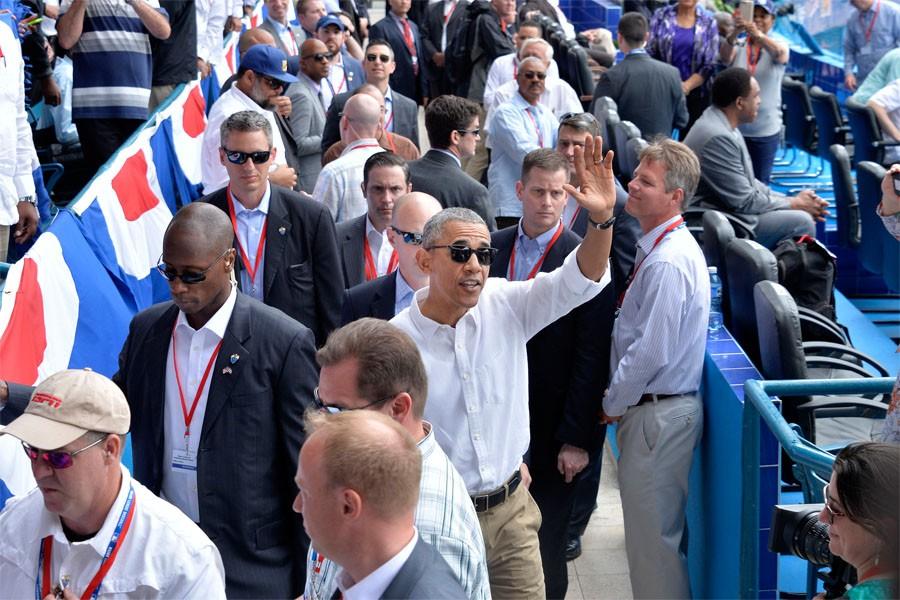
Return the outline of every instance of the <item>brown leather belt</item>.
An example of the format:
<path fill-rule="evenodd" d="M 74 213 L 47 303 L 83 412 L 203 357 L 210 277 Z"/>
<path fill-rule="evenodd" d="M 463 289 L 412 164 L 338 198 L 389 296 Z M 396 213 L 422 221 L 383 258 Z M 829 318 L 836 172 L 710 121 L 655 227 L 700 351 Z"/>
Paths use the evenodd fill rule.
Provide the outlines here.
<path fill-rule="evenodd" d="M 506 501 L 515 491 L 521 481 L 521 472 L 518 469 L 501 487 L 494 491 L 482 494 L 471 496 L 476 512 L 484 512 Z"/>
<path fill-rule="evenodd" d="M 656 398 L 656 401 L 662 401 L 667 399 L 689 395 L 691 394 L 689 391 L 688 393 L 674 394 L 654 394 L 646 393 L 641 396 L 639 401 L 635 406 L 640 406 L 646 403 L 652 403 Z"/>

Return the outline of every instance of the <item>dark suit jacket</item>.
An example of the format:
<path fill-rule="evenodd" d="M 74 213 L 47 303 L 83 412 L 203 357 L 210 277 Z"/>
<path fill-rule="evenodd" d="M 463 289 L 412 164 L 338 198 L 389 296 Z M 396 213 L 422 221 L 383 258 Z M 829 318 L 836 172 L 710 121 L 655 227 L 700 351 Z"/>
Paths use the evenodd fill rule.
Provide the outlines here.
<path fill-rule="evenodd" d="M 297 491 L 293 479 L 296 472 L 299 449 L 304 439 L 303 413 L 312 403 L 312 392 L 318 381 L 313 334 L 299 323 L 239 292 L 211 378 L 207 407 L 202 426 L 197 475 L 201 527 L 219 549 L 226 571 L 228 597 L 295 597 L 302 591 L 305 573 L 305 537 L 300 519 L 291 507 Z M 178 310 L 171 301 L 155 305 L 135 316 L 119 358 L 119 370 L 113 379 L 122 389 L 130 405 L 134 476 L 157 495 L 162 486 L 165 387 L 167 355 Z"/>
<path fill-rule="evenodd" d="M 364 282 L 344 291 L 341 318 L 341 326 L 365 317 L 372 317 L 385 320 L 389 320 L 395 316 L 396 279 L 398 271 L 377 278 L 371 281 Z"/>
<path fill-rule="evenodd" d="M 366 214 L 337 224 L 337 238 L 340 255 L 341 269 L 345 290 L 366 282 L 365 275 L 364 248 Z"/>
<path fill-rule="evenodd" d="M 262 23 L 258 27 L 266 31 L 272 35 L 275 41 L 276 47 L 286 54 L 286 56 L 290 56 L 289 50 L 285 45 L 275 28 L 268 19 L 264 19 Z M 306 40 L 306 35 L 301 27 L 288 24 L 291 30 L 298 50 L 298 52 L 303 42 Z"/>
<path fill-rule="evenodd" d="M 271 185 L 271 192 L 266 233 L 263 298 L 266 304 L 275 307 L 312 330 L 319 346 L 323 345 L 328 335 L 338 324 L 341 296 L 343 287 L 339 275 L 339 262 L 333 221 L 328 210 L 319 203 L 304 198 L 279 186 Z M 203 200 L 228 212 L 226 188 L 207 196 Z M 244 267 L 239 259 L 235 264 L 238 270 Z"/>
<path fill-rule="evenodd" d="M 395 56 L 396 69 L 390 77 L 390 87 L 419 104 L 423 104 L 423 97 L 428 95 L 427 56 L 418 26 L 414 21 L 409 20 L 410 28 L 414 39 L 419 68 L 418 74 L 414 75 L 412 56 L 404 40 L 403 34 L 391 15 L 387 14 L 383 19 L 373 25 L 369 31 L 369 40 L 382 39 L 388 42 L 392 48 Z"/>
<path fill-rule="evenodd" d="M 619 116 L 624 120 L 632 121 L 641 131 L 643 137 L 648 140 L 658 135 L 670 137 L 673 129 L 685 126 L 689 120 L 685 97 L 681 87 L 681 79 L 677 69 L 644 53 L 627 55 L 623 61 L 602 73 L 594 92 L 593 98 L 604 96 L 612 98 L 617 103 Z"/>
<path fill-rule="evenodd" d="M 615 296 L 612 286 L 607 286 L 599 295 L 543 329 L 527 343 L 531 440 L 529 465 L 537 476 L 559 476 L 556 469 L 557 457 L 562 444 L 566 443 L 591 451 L 600 433 L 599 413 L 602 401 L 602 389 L 609 370 L 609 349 L 615 303 Z M 500 250 L 490 268 L 490 277 L 507 277 L 511 251 L 517 235 L 517 225 L 492 233 L 492 245 Z M 575 250 L 582 238 L 566 229 L 548 253 L 541 267 L 540 272 L 548 272 L 560 267 L 568 254 Z"/>
<path fill-rule="evenodd" d="M 428 5 L 425 11 L 424 17 L 420 24 L 420 31 L 422 35 L 422 42 L 427 59 L 428 69 L 428 75 L 431 83 L 430 88 L 432 96 L 436 98 L 436 94 L 451 94 L 451 85 L 443 67 L 439 67 L 433 62 L 432 57 L 435 53 L 442 52 L 441 46 L 444 18 L 443 14 L 444 8 L 444 1 L 440 0 Z M 463 20 L 467 3 L 463 2 L 458 2 L 447 23 L 447 32 L 446 41 L 448 46 Z"/>
<path fill-rule="evenodd" d="M 426 193 L 435 197 L 444 208 L 458 206 L 472 209 L 488 223 L 490 229 L 494 228 L 494 214 L 492 205 L 488 198 L 487 189 L 480 183 L 464 172 L 450 156 L 432 149 L 421 158 L 409 163 L 409 168 L 413 190 Z"/>
<path fill-rule="evenodd" d="M 392 88 L 393 131 L 409 139 L 419 148 L 418 113 L 418 108 L 415 102 Z M 326 114 L 326 121 L 322 136 L 322 149 L 323 155 L 335 143 L 341 140 L 339 127 L 340 117 L 346 101 L 353 93 L 347 92 L 335 96 Z"/>
<path fill-rule="evenodd" d="M 411 554 L 380 598 L 387 600 L 410 600 L 467 599 L 466 595 L 458 580 L 439 552 L 431 545 L 419 538 Z"/>

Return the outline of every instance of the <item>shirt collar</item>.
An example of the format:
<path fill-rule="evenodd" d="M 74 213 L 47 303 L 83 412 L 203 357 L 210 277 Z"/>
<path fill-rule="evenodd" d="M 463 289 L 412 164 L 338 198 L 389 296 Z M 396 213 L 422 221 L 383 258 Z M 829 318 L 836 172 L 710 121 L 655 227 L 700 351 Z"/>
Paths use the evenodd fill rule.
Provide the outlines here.
<path fill-rule="evenodd" d="M 367 214 L 365 221 L 365 231 L 366 237 L 373 233 L 381 237 L 386 240 L 387 236 L 387 230 L 380 232 L 377 231 L 371 221 L 369 216 Z"/>
<path fill-rule="evenodd" d="M 231 93 L 236 97 L 234 98 L 255 112 L 260 112 L 261 108 L 255 101 L 240 90 L 237 85 L 232 85 L 230 89 L 227 93 Z"/>
<path fill-rule="evenodd" d="M 432 150 L 445 154 L 453 158 L 457 165 L 461 167 L 461 162 L 459 157 L 455 154 L 449 150 L 445 149 L 436 148 L 432 148 Z"/>
<path fill-rule="evenodd" d="M 647 55 L 648 53 L 646 49 L 642 47 L 643 48 L 635 48 L 629 51 L 627 55 L 625 56 L 640 55 Z"/>
<path fill-rule="evenodd" d="M 427 421 L 423 420 L 422 425 L 426 435 L 418 442 L 417 446 L 419 449 L 422 456 L 423 462 L 433 453 L 437 444 L 434 436 L 432 424 Z"/>
<path fill-rule="evenodd" d="M 385 92 L 384 97 L 386 102 L 390 102 L 392 104 L 393 100 L 392 95 L 392 90 L 390 86 L 391 85 L 388 85 Z"/>
<path fill-rule="evenodd" d="M 341 156 L 347 155 L 350 152 L 357 147 L 367 145 L 380 146 L 378 140 L 373 138 L 362 138 L 354 141 L 347 145 L 343 151 L 342 150 Z"/>
<path fill-rule="evenodd" d="M 517 239 L 520 243 L 524 243 L 527 241 L 536 241 L 540 250 L 542 253 L 558 229 L 558 224 L 555 226 L 540 234 L 535 238 L 530 238 L 524 231 L 522 224 L 522 220 L 521 218 L 517 227 L 518 232 Z"/>
<path fill-rule="evenodd" d="M 669 225 L 683 217 L 679 214 L 671 218 L 653 229 L 639 238 L 637 244 L 644 252 L 646 256 L 651 251 L 657 239 Z"/>
<path fill-rule="evenodd" d="M 257 211 L 267 215 L 268 214 L 271 191 L 271 187 L 267 181 L 266 185 L 266 189 L 259 205 L 254 209 L 249 209 L 243 206 L 243 204 L 231 193 L 230 188 L 228 192 L 233 202 L 236 217 L 246 213 L 251 213 Z"/>
<path fill-rule="evenodd" d="M 415 292 L 413 299 L 409 307 L 410 313 L 410 318 L 413 324 L 421 333 L 425 337 L 430 339 L 435 336 L 440 329 L 445 327 L 449 328 L 450 326 L 439 323 L 422 314 L 419 303 L 424 301 L 428 295 L 429 286 L 425 286 Z"/>
<path fill-rule="evenodd" d="M 313 80 L 307 75 L 301 71 L 297 72 L 297 77 L 306 82 L 312 89 L 318 93 L 321 89 L 321 82 L 317 82 Z"/>
<path fill-rule="evenodd" d="M 533 107 L 540 111 L 540 103 L 533 105 L 526 101 L 517 88 L 515 93 L 511 101 L 518 106 L 522 108 L 527 109 Z"/>
<path fill-rule="evenodd" d="M 267 20 L 274 26 L 279 33 L 286 32 L 284 31 L 289 31 L 289 27 L 275 20 L 271 16 L 267 16 Z"/>
<path fill-rule="evenodd" d="M 380 598 L 409 558 L 418 542 L 419 536 L 417 529 L 414 525 L 412 539 L 394 556 L 358 582 L 351 582 L 348 574 L 345 570 L 341 572 L 337 579 L 338 586 L 345 599 L 350 600 L 369 598 Z"/>
<path fill-rule="evenodd" d="M 224 335 L 236 302 L 237 290 L 236 286 L 232 284 L 232 290 L 227 300 L 209 320 L 198 330 L 194 330 L 189 324 L 184 313 L 179 311 L 176 323 L 176 329 L 181 328 L 183 326 L 189 328 L 192 332 L 196 331 L 207 330 L 214 334 L 217 338 L 222 339 Z"/>
<path fill-rule="evenodd" d="M 404 298 L 411 294 L 416 293 L 407 282 L 398 268 L 396 272 L 395 300 L 395 304 Z"/>

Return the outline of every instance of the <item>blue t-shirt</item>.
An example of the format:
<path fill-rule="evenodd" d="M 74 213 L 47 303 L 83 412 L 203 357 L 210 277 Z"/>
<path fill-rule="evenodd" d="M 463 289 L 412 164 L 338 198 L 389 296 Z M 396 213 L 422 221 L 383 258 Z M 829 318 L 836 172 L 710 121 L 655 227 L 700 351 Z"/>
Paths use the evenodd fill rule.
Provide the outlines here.
<path fill-rule="evenodd" d="M 688 79 L 692 73 L 692 61 L 694 41 L 694 28 L 683 28 L 679 26 L 675 28 L 675 34 L 672 49 L 672 65 L 676 67 L 679 71 L 682 81 Z"/>

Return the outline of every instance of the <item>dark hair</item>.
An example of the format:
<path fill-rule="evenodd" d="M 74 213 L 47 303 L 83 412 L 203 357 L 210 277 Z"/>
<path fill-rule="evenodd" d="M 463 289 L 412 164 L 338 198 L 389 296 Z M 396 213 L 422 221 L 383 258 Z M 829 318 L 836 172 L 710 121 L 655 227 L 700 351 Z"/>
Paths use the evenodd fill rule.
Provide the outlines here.
<path fill-rule="evenodd" d="M 478 105 L 467 99 L 451 95 L 442 95 L 431 101 L 425 110 L 425 127 L 431 147 L 438 149 L 446 149 L 451 145 L 451 132 L 466 129 L 473 120 L 480 115 Z"/>
<path fill-rule="evenodd" d="M 897 574 L 900 569 L 900 553 L 898 537 L 900 526 L 900 445 L 871 442 L 851 443 L 839 452 L 832 467 L 837 489 L 832 491 L 838 498 L 840 504 L 849 519 L 862 527 L 881 541 L 880 563 L 891 565 L 895 590 L 897 585 Z"/>
<path fill-rule="evenodd" d="M 364 165 L 363 172 L 363 187 L 367 186 L 369 174 L 372 169 L 383 167 L 398 167 L 402 170 L 406 184 L 410 184 L 410 174 L 408 164 L 406 160 L 398 155 L 388 151 L 375 153 L 367 159 Z"/>
<path fill-rule="evenodd" d="M 540 37 L 543 32 L 543 28 L 541 24 L 535 20 L 530 19 L 524 20 L 518 25 L 518 30 L 524 27 L 529 27 L 538 29 L 538 36 Z"/>
<path fill-rule="evenodd" d="M 369 40 L 366 46 L 366 54 L 368 50 L 374 46 L 385 46 L 389 49 L 389 53 L 393 61 L 395 55 L 393 49 L 389 42 L 384 39 L 377 38 L 375 39 L 369 39 Z"/>
<path fill-rule="evenodd" d="M 530 152 L 524 156 L 520 180 L 525 183 L 531 171 L 537 168 L 550 172 L 554 172 L 561 171 L 565 172 L 567 182 L 570 171 L 570 166 L 567 158 L 563 155 L 554 149 L 546 148 L 540 148 Z"/>
<path fill-rule="evenodd" d="M 711 97 L 712 104 L 719 109 L 723 109 L 733 104 L 740 97 L 745 97 L 749 95 L 751 91 L 751 75 L 748 70 L 738 67 L 731 67 L 723 71 L 716 76 L 712 84 Z"/>
<path fill-rule="evenodd" d="M 638 12 L 628 12 L 623 15 L 619 21 L 617 31 L 629 46 L 634 47 L 642 46 L 645 42 L 648 31 L 648 23 L 646 17 L 642 14 Z"/>

